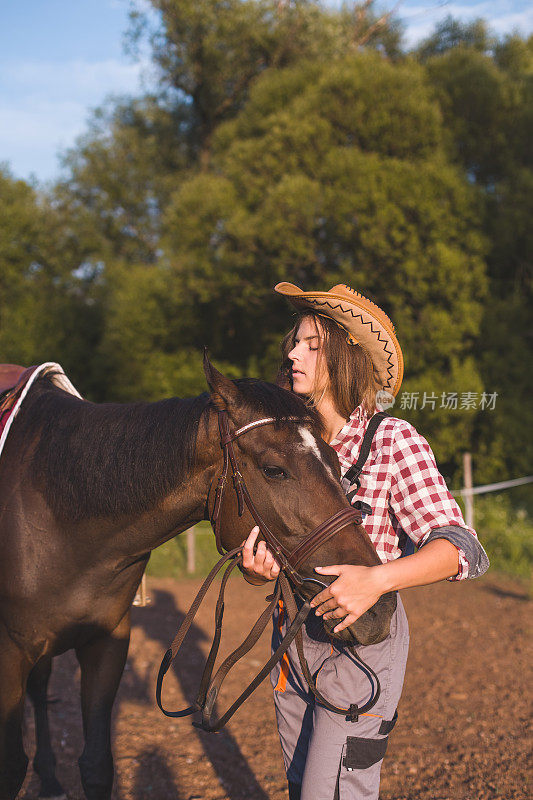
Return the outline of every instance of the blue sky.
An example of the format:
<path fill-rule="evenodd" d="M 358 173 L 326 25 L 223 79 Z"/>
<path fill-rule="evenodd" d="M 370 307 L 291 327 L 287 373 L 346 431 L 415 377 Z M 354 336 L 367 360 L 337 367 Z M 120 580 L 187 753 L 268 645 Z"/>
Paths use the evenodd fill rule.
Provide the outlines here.
<path fill-rule="evenodd" d="M 58 153 L 70 146 L 86 128 L 91 109 L 100 105 L 108 94 L 139 93 L 151 83 L 148 62 L 137 64 L 124 53 L 123 41 L 128 25 L 129 0 L 0 0 L 0 162 L 5 162 L 16 177 L 41 181 L 51 180 L 59 174 Z M 496 33 L 503 34 L 517 30 L 525 36 L 533 31 L 533 3 L 529 0 L 417 0 L 403 0 L 395 13 L 406 23 L 406 43 L 413 44 L 430 33 L 436 22 L 449 14 L 464 21 L 484 17 Z M 381 8 L 393 8 L 394 2 L 380 1 Z"/>

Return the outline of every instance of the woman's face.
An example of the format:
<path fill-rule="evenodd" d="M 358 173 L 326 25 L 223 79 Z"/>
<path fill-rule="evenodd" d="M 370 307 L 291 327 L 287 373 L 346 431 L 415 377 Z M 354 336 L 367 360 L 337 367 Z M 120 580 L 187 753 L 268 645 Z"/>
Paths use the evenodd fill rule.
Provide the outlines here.
<path fill-rule="evenodd" d="M 312 318 L 305 317 L 300 324 L 296 335 L 293 349 L 289 352 L 288 357 L 292 364 L 292 374 L 293 390 L 296 394 L 311 395 L 313 391 L 321 391 L 327 382 L 325 374 L 317 385 L 317 371 L 322 373 L 319 351 L 321 331 Z"/>

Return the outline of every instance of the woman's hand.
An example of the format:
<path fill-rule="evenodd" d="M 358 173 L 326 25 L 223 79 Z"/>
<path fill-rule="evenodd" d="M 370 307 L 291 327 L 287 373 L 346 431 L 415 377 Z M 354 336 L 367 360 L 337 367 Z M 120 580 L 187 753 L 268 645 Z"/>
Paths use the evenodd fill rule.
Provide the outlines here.
<path fill-rule="evenodd" d="M 435 539 L 422 546 L 415 554 L 370 567 L 350 565 L 338 565 L 315 568 L 320 575 L 337 575 L 338 577 L 329 587 L 318 594 L 310 604 L 316 608 L 316 615 L 323 615 L 325 619 L 346 617 L 341 623 L 335 627 L 334 632 L 338 632 L 352 624 L 379 599 L 382 594 L 410 587 L 425 585 L 457 575 L 459 564 L 458 547 L 445 539 Z"/>
<path fill-rule="evenodd" d="M 333 565 L 326 567 L 318 567 L 314 570 L 321 575 L 337 575 L 338 577 L 331 585 L 314 597 L 310 605 L 316 608 L 315 613 L 325 619 L 343 619 L 334 629 L 335 633 L 339 632 L 351 625 L 365 612 L 374 605 L 385 590 L 381 577 L 380 566 Z"/>
<path fill-rule="evenodd" d="M 247 539 L 243 544 L 243 568 L 251 577 L 264 579 L 260 582 L 267 580 L 275 580 L 279 574 L 280 568 L 273 556 L 267 548 L 265 541 L 260 541 L 257 545 L 255 554 L 253 549 L 260 531 L 256 525 L 251 531 Z"/>

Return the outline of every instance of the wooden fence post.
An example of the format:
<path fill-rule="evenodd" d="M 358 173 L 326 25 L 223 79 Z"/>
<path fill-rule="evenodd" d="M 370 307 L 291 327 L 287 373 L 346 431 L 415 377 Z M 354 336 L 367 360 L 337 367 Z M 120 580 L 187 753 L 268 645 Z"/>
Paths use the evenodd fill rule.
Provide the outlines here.
<path fill-rule="evenodd" d="M 194 574 L 196 570 L 195 547 L 195 528 L 194 526 L 187 531 L 187 574 Z"/>
<path fill-rule="evenodd" d="M 474 498 L 472 492 L 473 485 L 472 476 L 472 466 L 471 453 L 466 451 L 463 455 L 463 465 L 464 485 L 465 495 L 464 493 L 465 509 L 465 520 L 467 525 L 472 528 L 474 527 Z"/>
<path fill-rule="evenodd" d="M 140 586 L 140 606 L 143 607 L 147 605 L 146 579 L 146 575 L 147 574 L 143 573 Z"/>
<path fill-rule="evenodd" d="M 146 573 L 143 573 L 142 577 L 135 596 L 132 602 L 133 606 L 141 607 L 145 607 L 151 602 L 151 598 L 147 595 L 146 582 Z"/>

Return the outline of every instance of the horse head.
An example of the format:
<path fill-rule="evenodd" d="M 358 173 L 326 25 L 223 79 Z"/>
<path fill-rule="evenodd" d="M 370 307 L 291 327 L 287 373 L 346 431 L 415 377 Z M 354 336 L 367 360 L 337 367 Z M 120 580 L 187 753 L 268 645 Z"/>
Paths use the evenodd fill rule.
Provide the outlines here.
<path fill-rule="evenodd" d="M 269 419 L 270 423 L 251 428 L 233 440 L 232 445 L 240 474 L 258 512 L 285 551 L 292 552 L 322 523 L 343 509 L 350 507 L 340 483 L 340 466 L 335 451 L 322 440 L 319 416 L 296 395 L 278 386 L 248 379 L 231 381 L 215 369 L 205 356 L 204 369 L 210 389 L 212 404 L 217 412 L 227 412 L 229 435 L 258 420 Z M 319 592 L 315 567 L 336 564 L 349 564 L 372 566 L 381 563 L 367 534 L 361 525 L 350 522 L 308 554 L 298 566 L 298 574 L 306 579 L 299 593 L 308 599 Z M 389 632 L 390 620 L 396 606 L 396 594 L 390 593 L 383 596 L 351 626 L 338 634 L 332 634 L 338 620 L 323 620 L 328 633 L 346 643 L 369 644 L 383 640 Z M 239 546 L 247 536 L 255 522 L 246 505 L 240 507 L 236 487 L 231 483 L 231 470 L 218 514 L 221 544 L 228 550 Z M 215 487 L 222 470 L 220 456 L 213 470 L 208 505 L 211 520 L 215 503 Z M 335 580 L 334 576 L 320 576 L 320 582 L 328 584 Z"/>

